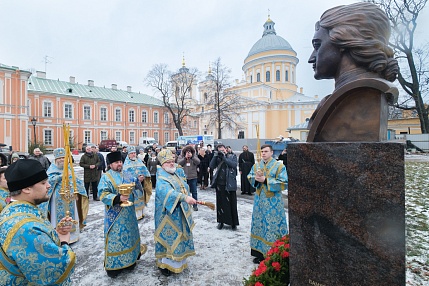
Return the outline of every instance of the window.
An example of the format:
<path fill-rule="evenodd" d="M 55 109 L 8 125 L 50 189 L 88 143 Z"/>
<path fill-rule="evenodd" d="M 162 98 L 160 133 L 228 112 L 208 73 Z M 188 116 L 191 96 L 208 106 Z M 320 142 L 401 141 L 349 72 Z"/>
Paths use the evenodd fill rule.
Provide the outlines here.
<path fill-rule="evenodd" d="M 204 107 L 203 106 L 201 112 L 204 113 L 205 109 L 204 111 Z"/>
<path fill-rule="evenodd" d="M 100 112 L 100 120 L 103 121 L 107 121 L 107 108 L 105 107 L 101 107 Z"/>
<path fill-rule="evenodd" d="M 129 139 L 129 143 L 131 144 L 135 144 L 135 133 L 136 132 L 132 131 L 130 133 Z"/>
<path fill-rule="evenodd" d="M 197 122 L 195 119 L 193 122 L 193 127 L 196 128 L 197 128 Z"/>
<path fill-rule="evenodd" d="M 148 132 L 144 131 L 143 133 L 142 131 L 142 137 L 148 137 Z"/>
<path fill-rule="evenodd" d="M 84 131 L 84 142 L 87 143 L 91 143 L 91 131 Z"/>
<path fill-rule="evenodd" d="M 276 81 L 280 81 L 280 70 L 276 70 Z"/>
<path fill-rule="evenodd" d="M 166 111 L 164 114 L 164 124 L 169 124 L 169 115 Z"/>
<path fill-rule="evenodd" d="M 266 82 L 270 82 L 270 71 L 266 71 Z"/>
<path fill-rule="evenodd" d="M 158 120 L 159 122 L 158 117 L 158 113 L 156 110 L 154 113 L 154 123 L 159 123 Z"/>
<path fill-rule="evenodd" d="M 107 136 L 107 131 L 102 131 L 101 130 L 100 135 L 101 140 L 107 140 L 108 139 Z"/>
<path fill-rule="evenodd" d="M 244 131 L 239 131 L 238 135 L 238 139 L 244 139 Z"/>
<path fill-rule="evenodd" d="M 288 81 L 288 70 L 286 70 L 285 73 L 285 81 Z"/>
<path fill-rule="evenodd" d="M 142 111 L 142 123 L 147 123 L 147 111 Z"/>
<path fill-rule="evenodd" d="M 208 97 L 207 91 L 206 93 L 205 91 L 204 96 L 205 101 L 207 101 Z"/>
<path fill-rule="evenodd" d="M 122 141 L 121 138 L 121 132 L 120 131 L 116 131 L 115 134 L 115 140 L 118 141 Z"/>
<path fill-rule="evenodd" d="M 134 110 L 129 110 L 129 122 L 134 122 L 135 121 L 134 114 L 135 116 Z"/>
<path fill-rule="evenodd" d="M 257 73 L 257 82 L 258 82 L 262 81 L 260 79 L 260 73 Z"/>
<path fill-rule="evenodd" d="M 73 115 L 72 104 L 66 103 L 64 106 L 64 118 L 72 119 L 73 117 Z"/>
<path fill-rule="evenodd" d="M 70 130 L 69 137 L 69 143 L 70 147 L 74 145 L 74 131 L 72 130 Z"/>
<path fill-rule="evenodd" d="M 44 130 L 44 145 L 50 145 L 54 144 L 52 142 L 52 130 L 51 130 L 47 129 L 49 130 Z"/>
<path fill-rule="evenodd" d="M 170 141 L 169 138 L 169 132 L 165 132 L 164 135 L 164 141 L 166 142 Z"/>
<path fill-rule="evenodd" d="M 121 109 L 117 108 L 116 110 L 115 108 L 115 120 L 116 122 L 120 122 L 121 120 Z"/>
<path fill-rule="evenodd" d="M 43 102 L 43 111 L 44 117 L 52 117 L 52 103 L 50 102 Z"/>
<path fill-rule="evenodd" d="M 174 140 L 177 140 L 179 136 L 179 134 L 180 133 L 176 132 L 174 134 Z"/>
<path fill-rule="evenodd" d="M 154 132 L 154 137 L 155 141 L 159 142 L 159 136 L 158 132 Z"/>
<path fill-rule="evenodd" d="M 84 106 L 84 112 L 83 110 L 84 116 L 84 120 L 91 120 L 91 110 L 90 106 Z"/>

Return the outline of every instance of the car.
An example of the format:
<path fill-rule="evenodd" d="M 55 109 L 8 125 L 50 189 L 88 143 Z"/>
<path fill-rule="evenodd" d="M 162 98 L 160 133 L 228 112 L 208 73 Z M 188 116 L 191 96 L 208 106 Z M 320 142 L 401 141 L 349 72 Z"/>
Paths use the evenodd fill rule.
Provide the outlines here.
<path fill-rule="evenodd" d="M 163 146 L 167 149 L 174 151 L 176 151 L 177 145 L 178 147 L 178 142 L 176 141 L 169 141 Z"/>
<path fill-rule="evenodd" d="M 104 152 L 110 152 L 112 147 L 119 145 L 117 144 L 119 143 L 115 140 L 111 139 L 106 139 L 108 140 L 102 140 L 98 146 L 99 147 L 99 151 Z"/>
<path fill-rule="evenodd" d="M 82 152 L 86 152 L 86 147 L 89 146 L 96 146 L 97 144 L 90 142 L 86 142 L 88 143 L 83 143 L 82 146 Z"/>
<path fill-rule="evenodd" d="M 10 162 L 8 161 L 10 153 L 10 147 L 7 145 L 3 143 L 0 143 L 0 155 L 1 161 L 0 166 L 7 166 Z M 20 159 L 24 159 L 28 158 L 29 154 L 26 152 L 15 152 L 19 155 Z"/>

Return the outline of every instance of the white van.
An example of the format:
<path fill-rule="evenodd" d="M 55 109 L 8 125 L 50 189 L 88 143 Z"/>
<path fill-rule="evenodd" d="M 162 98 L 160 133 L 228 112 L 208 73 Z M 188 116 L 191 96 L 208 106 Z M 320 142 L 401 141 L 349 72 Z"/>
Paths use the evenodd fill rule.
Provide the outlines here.
<path fill-rule="evenodd" d="M 178 146 L 178 142 L 176 141 L 168 141 L 165 145 L 166 149 L 174 151 L 176 151 L 176 147 Z"/>
<path fill-rule="evenodd" d="M 140 137 L 139 140 L 139 146 L 144 147 L 142 148 L 146 148 L 146 147 L 154 144 L 154 143 L 158 144 L 158 142 L 154 139 L 156 138 L 148 137 Z"/>

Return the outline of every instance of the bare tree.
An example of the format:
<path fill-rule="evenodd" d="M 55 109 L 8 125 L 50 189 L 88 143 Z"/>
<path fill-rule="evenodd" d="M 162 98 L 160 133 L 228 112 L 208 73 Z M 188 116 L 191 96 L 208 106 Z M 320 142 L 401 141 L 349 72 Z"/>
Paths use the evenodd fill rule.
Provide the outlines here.
<path fill-rule="evenodd" d="M 400 71 L 398 75 L 398 81 L 407 95 L 402 97 L 395 107 L 404 110 L 416 110 L 418 116 L 420 120 L 421 133 L 429 133 L 429 128 L 428 107 L 425 103 L 425 98 L 428 94 L 429 80 L 428 72 L 429 67 L 428 65 L 429 47 L 427 43 L 419 46 L 415 46 L 415 33 L 417 26 L 417 20 L 420 13 L 424 8 L 428 0 L 370 0 L 369 2 L 376 4 L 385 11 L 391 23 L 392 33 L 390 44 L 395 51 L 396 56 L 400 66 Z"/>
<path fill-rule="evenodd" d="M 156 93 L 160 96 L 166 109 L 171 113 L 173 122 L 181 137 L 183 134 L 183 127 L 186 122 L 186 118 L 190 116 L 191 108 L 194 104 L 194 100 L 192 96 L 192 88 L 197 82 L 198 69 L 188 69 L 183 65 L 178 71 L 174 72 L 169 71 L 167 64 L 156 64 L 151 69 L 145 79 L 146 84 L 154 89 Z"/>
<path fill-rule="evenodd" d="M 208 108 L 206 113 L 209 117 L 209 124 L 216 126 L 219 140 L 222 138 L 222 129 L 234 130 L 241 125 L 239 125 L 240 120 L 236 120 L 239 118 L 240 100 L 240 96 L 230 89 L 231 87 L 230 76 L 231 70 L 222 64 L 220 57 L 214 61 L 212 68 L 211 79 L 207 87 L 208 98 L 207 103 Z"/>

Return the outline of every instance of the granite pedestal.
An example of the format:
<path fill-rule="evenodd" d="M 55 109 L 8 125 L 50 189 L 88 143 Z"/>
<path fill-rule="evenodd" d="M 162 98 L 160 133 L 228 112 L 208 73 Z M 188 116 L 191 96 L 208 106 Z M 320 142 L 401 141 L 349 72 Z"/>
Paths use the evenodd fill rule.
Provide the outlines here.
<path fill-rule="evenodd" d="M 402 144 L 396 143 L 295 143 L 288 145 L 289 205 L 290 240 L 290 280 L 292 286 L 311 285 L 323 286 L 344 285 L 405 285 L 405 217 L 404 148 Z"/>

